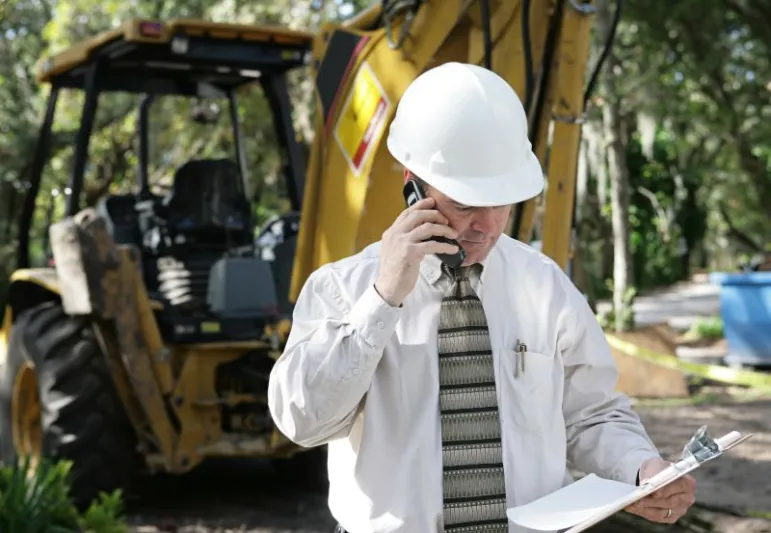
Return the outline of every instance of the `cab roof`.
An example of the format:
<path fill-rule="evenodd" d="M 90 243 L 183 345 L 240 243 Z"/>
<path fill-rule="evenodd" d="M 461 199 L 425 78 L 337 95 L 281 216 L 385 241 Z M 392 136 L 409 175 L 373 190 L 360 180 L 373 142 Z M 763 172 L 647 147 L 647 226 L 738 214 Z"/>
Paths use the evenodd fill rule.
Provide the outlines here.
<path fill-rule="evenodd" d="M 187 19 L 176 19 L 164 22 L 144 19 L 129 19 L 114 29 L 106 31 L 38 62 L 36 75 L 38 82 L 68 88 L 85 89 L 87 74 L 94 66 L 98 75 L 97 87 L 101 91 L 200 95 L 203 86 L 226 91 L 254 81 L 261 76 L 269 76 L 305 65 L 311 49 L 313 33 L 268 26 L 229 24 Z"/>

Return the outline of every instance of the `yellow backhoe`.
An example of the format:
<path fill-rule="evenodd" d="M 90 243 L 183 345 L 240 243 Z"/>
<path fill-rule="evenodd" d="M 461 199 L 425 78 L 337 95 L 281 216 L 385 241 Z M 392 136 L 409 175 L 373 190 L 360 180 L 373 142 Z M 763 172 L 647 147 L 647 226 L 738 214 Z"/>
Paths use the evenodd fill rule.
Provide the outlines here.
<path fill-rule="evenodd" d="M 376 241 L 403 207 L 401 173 L 382 142 L 398 101 L 409 83 L 424 70 L 447 61 L 475 62 L 499 72 L 521 95 L 530 119 L 532 143 L 549 177 L 545 198 L 516 206 L 509 232 L 526 243 L 532 239 L 536 202 L 544 200 L 543 251 L 567 267 L 580 127 L 587 98 L 587 62 L 594 4 L 577 0 L 382 0 L 344 24 L 326 24 L 316 35 L 279 29 L 179 20 L 165 23 L 135 19 L 41 63 L 39 80 L 52 85 L 31 183 L 20 223 L 19 270 L 13 273 L 0 338 L 0 451 L 5 462 L 26 454 L 73 460 L 73 494 L 82 506 L 100 491 L 125 487 L 141 469 L 177 473 L 188 471 L 208 457 L 236 455 L 273 458 L 277 467 L 324 474 L 323 450 L 301 450 L 276 431 L 266 407 L 267 376 L 291 326 L 292 304 L 309 273 L 323 264 L 347 256 Z M 189 161 L 176 170 L 173 188 L 165 197 L 151 194 L 147 177 L 147 122 L 152 99 L 168 94 L 229 99 L 236 141 L 233 159 Z M 109 90 L 142 94 L 136 192 L 101 199 L 96 209 L 79 207 L 98 95 Z M 244 192 L 245 169 L 235 104 L 236 92 L 256 89 L 266 92 L 284 155 L 291 209 L 255 231 Z M 52 267 L 29 268 L 29 235 L 59 90 L 82 90 L 85 97 L 65 216 L 50 227 Z M 285 72 L 309 63 L 315 80 L 315 136 L 306 166 L 291 124 Z M 270 235 L 269 254 L 255 244 L 254 234 Z"/>

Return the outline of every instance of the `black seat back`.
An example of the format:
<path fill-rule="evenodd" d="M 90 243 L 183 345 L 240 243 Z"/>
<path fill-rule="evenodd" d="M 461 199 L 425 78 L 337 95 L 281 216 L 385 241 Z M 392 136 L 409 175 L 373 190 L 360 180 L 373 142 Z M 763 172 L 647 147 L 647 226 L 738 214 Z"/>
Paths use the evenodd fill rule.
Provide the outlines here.
<path fill-rule="evenodd" d="M 196 236 L 200 239 L 224 242 L 226 239 L 234 244 L 242 244 L 245 237 L 251 240 L 251 210 L 244 191 L 239 169 L 233 161 L 226 159 L 217 160 L 192 160 L 186 163 L 177 170 L 172 190 L 164 200 L 164 217 L 169 230 L 172 234 L 182 233 Z"/>
<path fill-rule="evenodd" d="M 96 207 L 97 212 L 106 219 L 107 226 L 116 244 L 128 244 L 141 245 L 141 236 L 138 221 L 138 215 L 135 208 L 136 202 L 136 197 L 132 194 L 124 194 L 122 195 L 110 195 L 101 197 L 97 202 Z"/>

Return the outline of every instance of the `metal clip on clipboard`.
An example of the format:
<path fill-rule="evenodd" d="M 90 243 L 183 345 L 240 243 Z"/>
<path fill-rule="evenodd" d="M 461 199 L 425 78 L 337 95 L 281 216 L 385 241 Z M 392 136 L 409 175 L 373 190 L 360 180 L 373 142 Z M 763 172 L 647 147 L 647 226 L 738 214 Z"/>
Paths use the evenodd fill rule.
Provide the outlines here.
<path fill-rule="evenodd" d="M 696 460 L 699 464 L 718 456 L 723 453 L 718 443 L 707 435 L 707 426 L 702 426 L 692 437 L 688 443 L 684 447 L 681 457 L 681 459 L 687 459 Z"/>
<path fill-rule="evenodd" d="M 712 439 L 707 432 L 707 426 L 702 426 L 691 438 L 684 447 L 679 460 L 666 469 L 647 480 L 641 480 L 641 487 L 659 487 L 676 479 L 699 467 L 704 463 L 719 457 L 728 450 L 750 438 L 753 434 L 742 435 L 735 431 L 727 434 L 717 439 Z"/>

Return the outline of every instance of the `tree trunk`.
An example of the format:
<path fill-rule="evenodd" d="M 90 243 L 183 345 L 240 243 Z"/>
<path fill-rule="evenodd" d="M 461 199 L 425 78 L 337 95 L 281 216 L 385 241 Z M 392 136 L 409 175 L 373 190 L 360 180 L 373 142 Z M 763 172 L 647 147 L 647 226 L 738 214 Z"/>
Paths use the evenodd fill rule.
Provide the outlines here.
<path fill-rule="evenodd" d="M 611 192 L 612 221 L 614 254 L 613 273 L 613 300 L 616 331 L 623 331 L 627 326 L 625 318 L 629 312 L 625 296 L 628 288 L 633 279 L 630 243 L 629 210 L 629 181 L 626 163 L 620 98 L 617 94 L 614 78 L 621 72 L 622 66 L 616 56 L 611 52 L 608 57 L 604 73 L 602 74 L 603 100 L 602 116 Z M 603 36 L 608 33 L 611 23 L 611 16 L 608 0 L 598 2 L 597 29 Z"/>
<path fill-rule="evenodd" d="M 629 194 L 628 171 L 625 161 L 625 155 L 621 138 L 619 106 L 618 102 L 612 98 L 605 102 L 603 110 L 603 119 L 605 130 L 610 182 L 614 256 L 613 269 L 613 297 L 615 316 L 615 331 L 622 331 L 626 329 L 624 317 L 629 313 L 625 296 L 633 277 L 630 244 L 629 209 Z"/>

